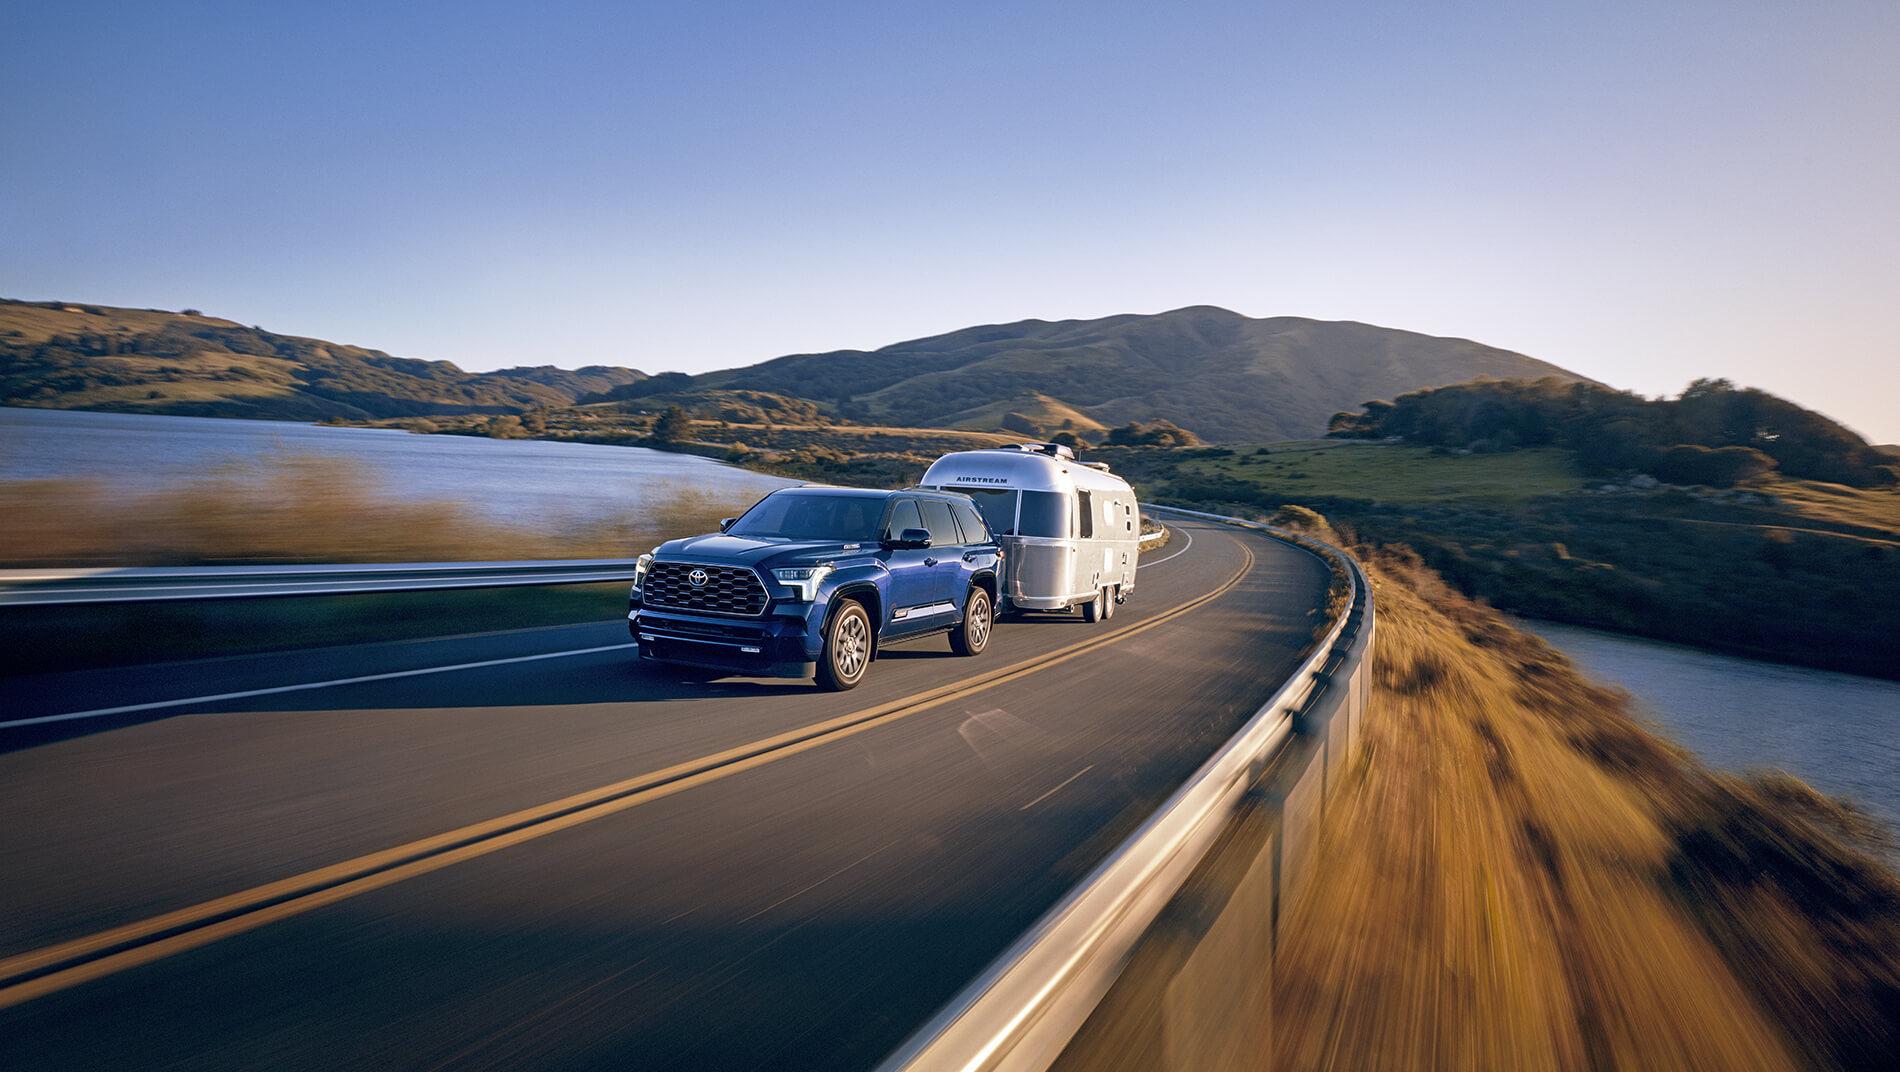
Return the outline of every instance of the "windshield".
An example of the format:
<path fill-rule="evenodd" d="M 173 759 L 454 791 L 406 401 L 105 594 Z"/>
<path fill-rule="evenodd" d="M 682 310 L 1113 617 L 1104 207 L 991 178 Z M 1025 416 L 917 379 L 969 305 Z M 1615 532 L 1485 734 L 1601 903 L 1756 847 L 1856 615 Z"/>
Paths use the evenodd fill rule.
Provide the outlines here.
<path fill-rule="evenodd" d="M 726 531 L 730 534 L 758 538 L 777 538 L 842 542 L 877 542 L 885 501 L 883 497 L 812 490 L 777 491 L 757 503 Z"/>
<path fill-rule="evenodd" d="M 1016 512 L 1016 494 L 1015 490 L 978 487 L 952 486 L 945 488 L 970 496 L 992 532 L 997 534 L 1010 535 L 1015 534 Z"/>

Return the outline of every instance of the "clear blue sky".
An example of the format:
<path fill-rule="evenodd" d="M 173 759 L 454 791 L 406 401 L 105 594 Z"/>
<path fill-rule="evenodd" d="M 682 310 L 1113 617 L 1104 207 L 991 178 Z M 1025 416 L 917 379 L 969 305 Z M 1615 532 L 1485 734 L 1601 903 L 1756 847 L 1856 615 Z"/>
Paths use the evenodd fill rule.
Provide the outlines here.
<path fill-rule="evenodd" d="M 666 4 L 93 5 L 6 0 L 0 86 L 0 295 L 202 310 L 263 326 L 484 368 L 535 362 L 704 370 L 800 351 L 873 346 L 977 323 L 1223 305 L 1246 313 L 1358 320 L 1504 345 L 1645 393 L 1673 392 L 1696 375 L 1725 375 L 1821 408 L 1880 441 L 1900 440 L 1900 12 L 1891 0 L 1678 5 L 1390 5 Z"/>

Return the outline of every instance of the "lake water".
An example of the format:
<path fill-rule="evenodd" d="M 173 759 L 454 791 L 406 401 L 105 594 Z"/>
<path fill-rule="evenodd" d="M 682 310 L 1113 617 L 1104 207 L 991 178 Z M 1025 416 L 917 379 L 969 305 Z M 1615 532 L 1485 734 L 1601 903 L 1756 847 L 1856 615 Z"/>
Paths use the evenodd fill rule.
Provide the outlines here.
<path fill-rule="evenodd" d="M 1646 716 L 1712 766 L 1734 772 L 1763 766 L 1784 769 L 1826 793 L 1850 799 L 1900 829 L 1900 682 L 1750 660 L 1616 634 L 1543 622 L 1519 623 L 1566 653 L 1589 675 L 1632 692 Z"/>
<path fill-rule="evenodd" d="M 186 480 L 213 466 L 256 462 L 278 452 L 350 459 L 366 468 L 388 491 L 411 500 L 455 500 L 503 521 L 592 520 L 635 514 L 647 503 L 682 486 L 745 500 L 793 482 L 695 456 L 633 447 L 417 434 L 391 430 L 329 427 L 285 422 L 160 416 L 0 407 L 0 479 L 88 478 L 131 489 L 149 489 Z"/>

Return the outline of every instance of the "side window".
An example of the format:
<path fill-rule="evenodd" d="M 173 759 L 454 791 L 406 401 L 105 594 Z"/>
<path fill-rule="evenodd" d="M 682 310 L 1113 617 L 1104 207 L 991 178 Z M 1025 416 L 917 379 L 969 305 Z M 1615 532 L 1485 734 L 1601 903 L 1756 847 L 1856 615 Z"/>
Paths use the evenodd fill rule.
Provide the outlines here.
<path fill-rule="evenodd" d="M 933 546 L 953 546 L 962 542 L 949 503 L 939 500 L 925 499 L 920 501 L 925 528 L 928 529 Z"/>
<path fill-rule="evenodd" d="M 1080 538 L 1086 539 L 1094 537 L 1094 509 L 1091 493 L 1079 490 L 1076 494 L 1079 511 L 1079 519 L 1080 523 L 1078 533 Z"/>
<path fill-rule="evenodd" d="M 903 499 L 898 502 L 893 509 L 885 533 L 887 538 L 897 538 L 905 529 L 921 529 L 925 527 L 915 500 Z"/>
<path fill-rule="evenodd" d="M 974 507 L 964 503 L 953 503 L 952 510 L 958 522 L 964 543 L 974 544 L 991 542 L 992 538 L 981 516 Z"/>

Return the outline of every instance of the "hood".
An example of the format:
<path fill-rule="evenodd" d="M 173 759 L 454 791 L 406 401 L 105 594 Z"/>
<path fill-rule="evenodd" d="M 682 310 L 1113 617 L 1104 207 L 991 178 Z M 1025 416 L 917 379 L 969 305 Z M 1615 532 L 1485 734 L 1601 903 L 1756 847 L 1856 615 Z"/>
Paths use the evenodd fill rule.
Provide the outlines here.
<path fill-rule="evenodd" d="M 655 550 L 660 560 L 691 561 L 700 563 L 741 565 L 757 567 L 770 560 L 776 566 L 813 563 L 835 557 L 854 545 L 832 541 L 805 541 L 771 538 L 766 539 L 722 534 L 713 534 L 668 541 Z M 875 549 L 875 545 L 855 545 L 861 548 Z"/>

